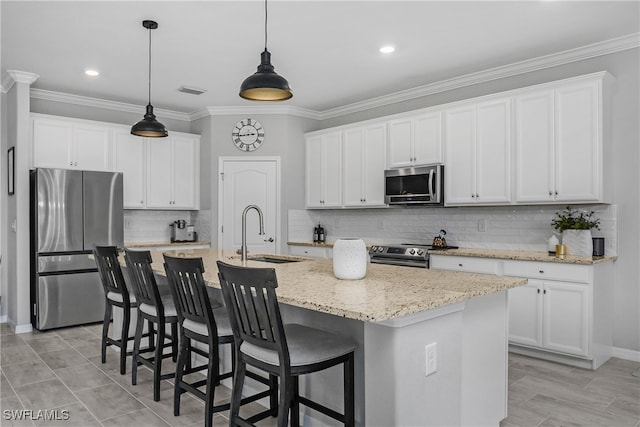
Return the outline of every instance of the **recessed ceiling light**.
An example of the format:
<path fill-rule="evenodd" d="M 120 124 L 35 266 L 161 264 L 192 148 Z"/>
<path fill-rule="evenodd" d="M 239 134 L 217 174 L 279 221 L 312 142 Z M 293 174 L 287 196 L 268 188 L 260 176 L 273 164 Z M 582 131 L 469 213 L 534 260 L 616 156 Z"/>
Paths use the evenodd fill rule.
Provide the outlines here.
<path fill-rule="evenodd" d="M 393 52 L 395 51 L 395 47 L 391 45 L 386 45 L 384 46 L 383 46 L 378 50 L 382 53 L 388 54 Z"/>
<path fill-rule="evenodd" d="M 86 68 L 85 73 L 88 76 L 95 77 L 99 75 L 100 74 L 99 71 L 98 71 L 94 69 L 87 69 Z"/>

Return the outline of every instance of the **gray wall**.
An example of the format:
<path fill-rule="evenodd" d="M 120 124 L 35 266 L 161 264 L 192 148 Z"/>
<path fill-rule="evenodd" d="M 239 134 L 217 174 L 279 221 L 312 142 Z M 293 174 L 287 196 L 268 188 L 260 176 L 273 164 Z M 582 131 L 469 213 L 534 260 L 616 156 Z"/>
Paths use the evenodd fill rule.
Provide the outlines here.
<path fill-rule="evenodd" d="M 640 116 L 639 96 L 640 92 L 639 51 L 637 48 L 569 64 L 440 93 L 404 102 L 325 120 L 319 128 L 326 128 L 484 95 L 600 71 L 609 71 L 616 79 L 612 89 L 611 117 L 612 127 L 610 136 L 604 143 L 605 155 L 611 158 L 612 167 L 604 172 L 609 180 L 613 179 L 612 203 L 618 206 L 617 226 L 620 231 L 618 237 L 618 260 L 614 263 L 615 277 L 614 314 L 614 347 L 640 352 L 640 196 L 637 189 L 640 183 L 639 150 L 640 132 L 638 120 Z"/>

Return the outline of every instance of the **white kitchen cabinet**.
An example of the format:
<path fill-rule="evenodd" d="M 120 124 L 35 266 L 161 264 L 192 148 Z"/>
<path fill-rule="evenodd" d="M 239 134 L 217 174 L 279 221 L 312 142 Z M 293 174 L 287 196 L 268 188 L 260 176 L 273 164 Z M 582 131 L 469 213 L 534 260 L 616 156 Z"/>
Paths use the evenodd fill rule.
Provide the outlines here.
<path fill-rule="evenodd" d="M 515 96 L 515 109 L 516 191 L 516 202 L 524 203 L 555 202 L 594 202 L 603 200 L 602 153 L 602 78 L 569 84 Z"/>
<path fill-rule="evenodd" d="M 111 170 L 110 151 L 110 130 L 109 126 L 86 121 L 61 118 L 49 116 L 33 115 L 32 121 L 33 165 L 35 167 L 105 171 Z"/>
<path fill-rule="evenodd" d="M 343 160 L 344 170 L 343 178 L 344 198 L 343 205 L 347 207 L 360 207 L 385 206 L 384 195 L 385 184 L 384 179 L 384 172 L 386 165 L 386 127 L 384 123 L 344 131 L 343 148 Z"/>
<path fill-rule="evenodd" d="M 113 135 L 113 148 L 114 170 L 123 173 L 123 205 L 125 209 L 142 209 L 146 207 L 146 138 L 132 135 L 129 128 L 114 128 Z"/>
<path fill-rule="evenodd" d="M 388 122 L 388 130 L 389 140 L 388 147 L 390 167 L 404 167 L 431 164 L 439 164 L 443 162 L 442 119 L 441 111 L 435 111 L 410 117 L 395 119 Z"/>
<path fill-rule="evenodd" d="M 510 99 L 499 99 L 478 103 L 468 104 L 445 111 L 445 144 L 446 148 L 445 175 L 445 204 L 450 206 L 476 204 L 508 204 L 511 200 L 510 170 L 511 142 Z"/>
<path fill-rule="evenodd" d="M 456 256 L 450 256 L 434 255 L 439 252 L 433 249 L 430 253 L 430 268 L 433 269 L 454 271 L 496 275 L 500 274 L 498 261 L 493 259 L 479 258 Z"/>
<path fill-rule="evenodd" d="M 306 148 L 306 208 L 334 208 L 342 206 L 342 132 L 335 131 L 323 134 L 307 137 L 305 142 Z"/>
<path fill-rule="evenodd" d="M 167 138 L 159 138 L 147 139 L 146 146 L 147 159 L 146 166 L 146 179 L 147 183 L 146 208 L 179 209 L 199 210 L 199 138 L 193 135 L 171 132 Z"/>
<path fill-rule="evenodd" d="M 332 259 L 332 248 L 327 246 L 311 246 L 293 245 L 289 244 L 289 254 L 292 255 L 307 257 L 311 257 L 328 259 Z"/>

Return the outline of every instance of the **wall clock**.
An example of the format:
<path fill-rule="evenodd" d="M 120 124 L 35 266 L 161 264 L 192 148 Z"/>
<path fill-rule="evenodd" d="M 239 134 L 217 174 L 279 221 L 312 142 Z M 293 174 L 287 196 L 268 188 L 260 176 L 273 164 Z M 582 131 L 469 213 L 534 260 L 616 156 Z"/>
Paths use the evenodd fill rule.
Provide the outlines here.
<path fill-rule="evenodd" d="M 260 122 L 250 118 L 244 119 L 237 122 L 232 132 L 232 138 L 233 142 L 238 149 L 249 152 L 256 150 L 261 146 L 264 140 L 264 129 Z"/>

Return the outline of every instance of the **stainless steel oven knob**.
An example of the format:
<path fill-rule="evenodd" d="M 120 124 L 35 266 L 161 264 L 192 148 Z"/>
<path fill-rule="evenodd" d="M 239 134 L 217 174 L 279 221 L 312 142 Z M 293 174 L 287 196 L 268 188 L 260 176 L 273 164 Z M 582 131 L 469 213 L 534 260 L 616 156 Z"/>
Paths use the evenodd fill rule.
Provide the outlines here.
<path fill-rule="evenodd" d="M 384 251 L 384 247 L 378 247 L 378 252 L 383 252 Z"/>
<path fill-rule="evenodd" d="M 424 251 L 422 249 L 418 249 L 417 254 L 419 255 L 423 255 Z"/>
<path fill-rule="evenodd" d="M 412 255 L 414 255 L 416 251 L 414 250 L 416 249 L 411 248 L 413 249 L 410 249 L 409 253 Z"/>
<path fill-rule="evenodd" d="M 377 246 L 372 246 L 370 250 L 371 252 L 375 252 L 377 250 Z"/>

